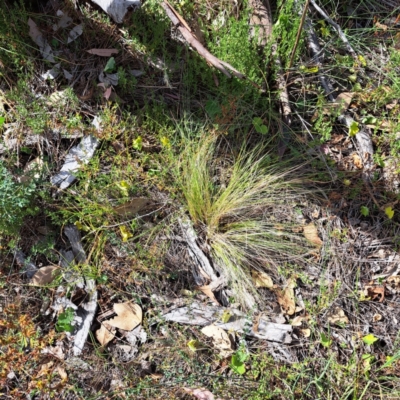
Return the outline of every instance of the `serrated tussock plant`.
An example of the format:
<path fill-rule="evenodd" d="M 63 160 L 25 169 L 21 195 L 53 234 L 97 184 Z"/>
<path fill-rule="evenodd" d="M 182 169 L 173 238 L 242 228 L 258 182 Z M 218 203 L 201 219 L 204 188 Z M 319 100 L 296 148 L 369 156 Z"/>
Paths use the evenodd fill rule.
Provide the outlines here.
<path fill-rule="evenodd" d="M 279 209 L 289 210 L 299 197 L 307 192 L 302 184 L 302 180 L 295 177 L 295 168 L 289 168 L 286 162 L 271 163 L 271 157 L 260 147 L 249 152 L 243 151 L 236 157 L 225 172 L 228 176 L 226 183 L 218 180 L 217 153 L 217 141 L 214 137 L 204 136 L 186 144 L 175 169 L 176 177 L 185 200 L 187 209 L 195 227 L 204 234 L 211 247 L 211 255 L 214 261 L 226 274 L 238 300 L 246 307 L 252 306 L 257 293 L 251 279 L 251 269 L 268 270 L 275 269 L 279 263 L 301 257 L 305 252 L 306 244 L 302 236 L 295 232 L 293 221 L 285 217 L 274 218 Z"/>

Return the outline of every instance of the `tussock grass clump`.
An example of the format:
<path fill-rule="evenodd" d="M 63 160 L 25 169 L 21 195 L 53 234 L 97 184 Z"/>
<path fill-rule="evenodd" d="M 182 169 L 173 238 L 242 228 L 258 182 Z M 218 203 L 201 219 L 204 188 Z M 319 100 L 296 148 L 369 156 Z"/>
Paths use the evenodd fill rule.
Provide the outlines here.
<path fill-rule="evenodd" d="M 305 252 L 305 244 L 302 238 L 293 231 L 293 223 L 283 215 L 277 219 L 274 215 L 278 208 L 289 207 L 289 202 L 305 192 L 301 184 L 301 180 L 293 177 L 294 168 L 290 168 L 283 162 L 272 164 L 269 155 L 263 154 L 262 147 L 249 152 L 242 151 L 231 163 L 227 172 L 228 176 L 226 184 L 219 179 L 216 156 L 217 139 L 205 136 L 193 142 L 189 142 L 182 153 L 176 170 L 177 178 L 186 201 L 186 206 L 194 224 L 205 236 L 211 246 L 213 260 L 226 274 L 241 303 L 246 306 L 251 305 L 251 294 L 257 296 L 251 277 L 251 269 L 264 270 L 275 269 L 279 262 L 297 257 Z"/>

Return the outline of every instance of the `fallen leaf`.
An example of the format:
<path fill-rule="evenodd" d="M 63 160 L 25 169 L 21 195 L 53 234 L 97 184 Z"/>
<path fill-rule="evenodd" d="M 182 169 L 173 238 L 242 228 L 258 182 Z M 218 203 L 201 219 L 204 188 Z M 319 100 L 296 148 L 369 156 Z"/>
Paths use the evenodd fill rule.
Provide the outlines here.
<path fill-rule="evenodd" d="M 80 24 L 76 26 L 69 32 L 67 43 L 69 43 L 73 41 L 80 36 L 83 32 L 83 26 L 84 25 Z"/>
<path fill-rule="evenodd" d="M 322 240 L 319 238 L 318 233 L 317 227 L 311 221 L 311 223 L 305 226 L 304 225 L 303 232 L 305 237 L 308 241 L 312 243 L 318 247 L 321 247 L 323 244 Z"/>
<path fill-rule="evenodd" d="M 34 286 L 42 286 L 50 283 L 60 275 L 61 271 L 60 267 L 58 266 L 47 266 L 39 269 L 34 275 L 30 283 Z"/>
<path fill-rule="evenodd" d="M 392 275 L 394 276 L 390 276 L 387 278 L 387 282 L 393 286 L 395 286 L 400 287 L 400 276 L 398 276 Z"/>
<path fill-rule="evenodd" d="M 291 323 L 292 326 L 300 326 L 302 325 L 302 321 L 308 319 L 304 316 L 298 316 L 294 318 Z"/>
<path fill-rule="evenodd" d="M 308 329 L 301 329 L 300 331 L 304 337 L 308 338 L 308 336 L 309 338 L 311 334 L 311 330 L 307 328 Z"/>
<path fill-rule="evenodd" d="M 328 320 L 331 324 L 335 324 L 340 326 L 342 324 L 348 324 L 349 322 L 348 317 L 347 317 L 342 309 L 336 306 L 328 316 Z"/>
<path fill-rule="evenodd" d="M 375 300 L 379 298 L 378 302 L 383 302 L 383 301 L 385 297 L 385 288 L 382 286 L 366 286 L 364 289 L 364 293 L 366 297 L 372 299 L 370 300 Z"/>
<path fill-rule="evenodd" d="M 111 86 L 107 88 L 104 93 L 103 96 L 106 100 L 108 100 L 110 96 L 112 91 L 112 87 Z"/>
<path fill-rule="evenodd" d="M 221 357 L 225 358 L 229 356 L 233 353 L 232 344 L 227 333 L 223 329 L 218 327 L 214 325 L 210 325 L 205 327 L 200 331 L 205 335 L 213 339 L 213 343 L 215 347 L 219 350 L 219 353 Z"/>
<path fill-rule="evenodd" d="M 48 363 L 42 364 L 40 369 L 35 378 L 37 379 L 38 378 L 42 376 L 49 375 L 52 373 L 53 369 L 54 361 L 49 361 Z"/>
<path fill-rule="evenodd" d="M 252 273 L 252 278 L 254 283 L 256 287 L 259 287 L 272 288 L 274 284 L 273 283 L 272 279 L 268 274 L 259 271 L 253 270 Z"/>
<path fill-rule="evenodd" d="M 68 377 L 68 376 L 65 370 L 62 366 L 58 365 L 55 369 L 58 373 L 63 381 L 67 381 Z"/>
<path fill-rule="evenodd" d="M 117 328 L 129 331 L 133 330 L 137 326 L 142 323 L 142 310 L 140 306 L 136 304 L 129 302 L 119 303 L 114 304 L 113 308 L 117 316 L 107 321 L 106 322 L 110 325 Z"/>
<path fill-rule="evenodd" d="M 50 62 L 54 63 L 55 61 L 54 54 L 53 56 L 53 51 L 41 32 L 34 21 L 30 18 L 28 20 L 28 24 L 30 29 L 29 34 L 32 39 L 39 47 L 39 49 L 44 59 Z"/>
<path fill-rule="evenodd" d="M 206 286 L 197 287 L 197 289 L 201 291 L 207 296 L 214 302 L 218 304 L 220 304 L 217 299 L 216 299 L 214 294 L 210 286 L 208 285 L 204 285 Z"/>
<path fill-rule="evenodd" d="M 373 319 L 374 322 L 378 322 L 378 321 L 382 320 L 382 315 L 380 314 L 374 314 Z"/>
<path fill-rule="evenodd" d="M 113 55 L 118 53 L 118 50 L 116 49 L 94 49 L 96 48 L 86 51 L 90 54 L 96 55 L 104 57 L 109 57 Z"/>
<path fill-rule="evenodd" d="M 292 315 L 294 314 L 296 309 L 294 293 L 294 283 L 290 278 L 286 287 L 284 290 L 276 290 L 277 299 L 283 313 L 288 315 Z"/>
<path fill-rule="evenodd" d="M 361 158 L 358 154 L 354 153 L 351 155 L 354 165 L 355 165 L 357 169 L 363 169 L 363 163 Z"/>
<path fill-rule="evenodd" d="M 95 334 L 97 339 L 102 346 L 105 346 L 115 337 L 116 329 L 110 325 L 107 321 L 104 321 L 101 326 L 100 329 L 97 330 Z"/>
<path fill-rule="evenodd" d="M 337 97 L 334 102 L 325 106 L 323 110 L 324 114 L 331 114 L 332 110 L 340 114 L 343 114 L 349 107 L 351 103 L 354 93 L 350 92 L 341 92 Z"/>
<path fill-rule="evenodd" d="M 127 217 L 134 216 L 138 214 L 142 211 L 146 211 L 151 209 L 155 205 L 153 201 L 147 198 L 137 197 L 138 198 L 133 198 L 128 202 L 114 208 L 115 213 L 121 216 Z"/>
<path fill-rule="evenodd" d="M 222 400 L 220 399 L 215 399 L 215 396 L 208 390 L 204 388 L 196 389 L 187 388 L 183 388 L 184 391 L 189 394 L 193 396 L 199 400 Z"/>

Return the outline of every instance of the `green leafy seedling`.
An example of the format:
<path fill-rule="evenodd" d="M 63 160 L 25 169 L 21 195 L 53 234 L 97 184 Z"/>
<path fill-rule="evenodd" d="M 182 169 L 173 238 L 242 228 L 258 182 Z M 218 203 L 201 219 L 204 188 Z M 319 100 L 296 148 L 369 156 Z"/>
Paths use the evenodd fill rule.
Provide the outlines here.
<path fill-rule="evenodd" d="M 369 214 L 369 208 L 365 206 L 361 206 L 360 211 L 361 214 L 365 217 L 367 217 Z"/>
<path fill-rule="evenodd" d="M 332 342 L 332 340 L 322 332 L 321 331 L 320 340 L 321 343 L 324 347 L 329 348 L 331 346 Z"/>
<path fill-rule="evenodd" d="M 257 132 L 265 135 L 268 131 L 268 130 L 267 126 L 263 124 L 263 120 L 259 117 L 255 117 L 253 120 L 253 124 Z"/>
<path fill-rule="evenodd" d="M 394 215 L 394 211 L 392 207 L 390 206 L 385 208 L 385 213 L 389 219 L 392 219 Z"/>
<path fill-rule="evenodd" d="M 74 318 L 75 313 L 73 308 L 67 308 L 65 311 L 59 314 L 57 323 L 55 327 L 57 332 L 68 332 L 72 333 L 74 329 L 73 325 L 72 327 L 72 322 Z"/>
<path fill-rule="evenodd" d="M 107 62 L 107 63 L 104 69 L 104 72 L 108 73 L 112 73 L 114 70 L 115 72 L 116 64 L 114 57 L 111 57 Z"/>
<path fill-rule="evenodd" d="M 352 137 L 356 135 L 359 131 L 359 126 L 358 122 L 354 121 L 352 121 L 349 128 L 349 132 L 348 132 L 350 137 Z"/>
<path fill-rule="evenodd" d="M 248 355 L 245 351 L 244 349 L 238 349 L 238 351 L 233 355 L 232 356 L 230 366 L 232 370 L 236 373 L 240 375 L 243 375 L 246 371 L 245 365 L 245 361 L 248 359 Z"/>
<path fill-rule="evenodd" d="M 364 343 L 368 345 L 372 345 L 374 343 L 379 340 L 379 339 L 372 334 L 367 334 L 369 335 L 364 336 L 362 339 Z"/>

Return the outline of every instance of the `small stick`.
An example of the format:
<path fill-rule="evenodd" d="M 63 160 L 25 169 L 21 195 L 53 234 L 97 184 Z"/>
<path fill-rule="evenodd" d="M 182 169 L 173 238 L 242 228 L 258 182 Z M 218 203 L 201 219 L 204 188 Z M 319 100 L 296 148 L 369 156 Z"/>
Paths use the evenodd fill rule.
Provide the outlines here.
<path fill-rule="evenodd" d="M 291 55 L 288 67 L 289 70 L 292 67 L 294 59 L 295 53 L 297 49 L 300 39 L 301 34 L 305 20 L 309 5 L 309 0 L 307 0 L 305 4 L 300 23 L 295 41 L 295 42 Z"/>

